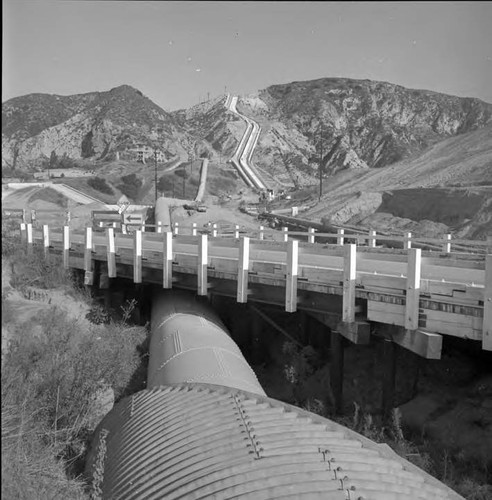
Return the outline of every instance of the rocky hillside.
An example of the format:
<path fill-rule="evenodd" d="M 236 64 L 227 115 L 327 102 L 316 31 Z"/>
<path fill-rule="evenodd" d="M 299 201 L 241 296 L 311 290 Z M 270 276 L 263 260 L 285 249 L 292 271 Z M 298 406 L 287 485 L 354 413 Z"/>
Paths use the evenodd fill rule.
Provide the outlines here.
<path fill-rule="evenodd" d="M 189 151 L 191 155 L 212 158 L 225 161 L 232 156 L 245 130 L 244 123 L 226 111 L 225 104 L 226 96 L 222 96 L 184 110 L 180 110 L 172 113 L 173 118 L 188 134 L 190 141 Z"/>
<path fill-rule="evenodd" d="M 238 110 L 260 123 L 262 130 L 253 159 L 260 172 L 273 187 L 313 185 L 317 183 L 320 158 L 325 177 L 344 170 L 361 171 L 382 167 L 414 157 L 438 142 L 483 128 L 492 123 L 492 105 L 474 98 L 462 98 L 421 90 L 411 90 L 389 83 L 339 78 L 324 79 L 271 86 L 254 94 L 239 99 Z M 108 91 L 69 96 L 34 94 L 12 99 L 2 104 L 2 165 L 24 168 L 32 166 L 41 158 L 47 159 L 54 150 L 58 156 L 110 160 L 118 155 L 123 159 L 136 159 L 138 148 L 156 146 L 163 151 L 165 159 L 207 156 L 214 162 L 222 164 L 231 157 L 245 129 L 245 123 L 224 109 L 225 95 L 185 110 L 167 113 L 136 89 L 124 85 Z"/>
<path fill-rule="evenodd" d="M 444 139 L 481 128 L 492 122 L 492 105 L 478 99 L 457 97 L 423 90 L 413 90 L 389 83 L 339 78 L 326 78 L 317 80 L 270 86 L 266 89 L 240 100 L 238 109 L 261 124 L 262 132 L 254 158 L 257 165 L 268 170 L 280 180 L 298 185 L 312 184 L 316 179 L 320 157 L 325 176 L 344 169 L 358 169 L 379 168 L 408 158 Z"/>
<path fill-rule="evenodd" d="M 71 96 L 63 96 L 40 94 L 32 94 L 12 99 L 2 104 L 2 164 L 11 165 L 16 162 L 20 168 L 36 162 L 40 158 L 49 158 L 52 150 L 59 156 L 66 155 L 71 158 L 87 158 L 108 159 L 118 151 L 123 153 L 141 145 L 152 146 L 157 143 L 170 157 L 182 153 L 186 144 L 186 135 L 173 116 L 162 109 L 137 90 L 125 84 L 105 92 L 96 92 Z"/>

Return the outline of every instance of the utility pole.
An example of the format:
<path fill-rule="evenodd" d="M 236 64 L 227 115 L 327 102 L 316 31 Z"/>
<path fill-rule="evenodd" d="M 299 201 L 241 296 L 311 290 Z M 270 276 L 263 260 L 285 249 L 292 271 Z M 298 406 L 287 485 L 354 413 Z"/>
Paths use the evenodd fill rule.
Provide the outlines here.
<path fill-rule="evenodd" d="M 157 178 L 157 155 L 158 153 L 156 149 L 154 151 L 154 158 L 155 176 L 155 202 L 157 202 L 158 195 Z"/>
<path fill-rule="evenodd" d="M 322 170 L 323 150 L 323 142 L 322 131 L 320 131 L 320 149 L 319 170 L 319 201 L 321 200 L 323 188 L 322 174 Z"/>

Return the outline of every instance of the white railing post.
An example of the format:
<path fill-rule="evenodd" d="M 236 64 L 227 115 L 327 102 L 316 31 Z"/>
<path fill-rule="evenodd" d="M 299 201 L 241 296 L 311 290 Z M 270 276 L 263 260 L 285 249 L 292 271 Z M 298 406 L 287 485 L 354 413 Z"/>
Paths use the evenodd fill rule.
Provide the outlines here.
<path fill-rule="evenodd" d="M 343 287 L 342 319 L 342 321 L 346 323 L 353 323 L 355 320 L 355 295 L 356 273 L 356 254 L 357 244 L 348 244 L 344 246 Z"/>
<path fill-rule="evenodd" d="M 406 330 L 414 330 L 418 329 L 419 309 L 420 286 L 421 276 L 421 249 L 417 249 L 409 249 L 408 256 L 407 281 L 406 292 L 405 326 Z"/>
<path fill-rule="evenodd" d="M 202 296 L 206 296 L 208 288 L 207 282 L 208 274 L 208 234 L 201 234 L 198 241 L 198 267 L 197 271 L 198 283 L 198 295 Z"/>
<path fill-rule="evenodd" d="M 298 214 L 298 207 L 291 207 L 291 215 L 293 216 L 297 216 Z"/>
<path fill-rule="evenodd" d="M 337 232 L 337 245 L 342 246 L 344 245 L 344 229 L 338 229 Z"/>
<path fill-rule="evenodd" d="M 259 239 L 262 240 L 264 239 L 264 227 L 261 225 L 260 224 L 259 231 Z"/>
<path fill-rule="evenodd" d="M 134 283 L 142 283 L 142 232 L 138 229 L 134 231 L 133 246 L 133 273 Z"/>
<path fill-rule="evenodd" d="M 69 267 L 69 260 L 70 238 L 70 228 L 67 224 L 63 228 L 63 267 L 66 269 L 70 268 Z"/>
<path fill-rule="evenodd" d="M 141 232 L 144 233 L 145 231 L 145 223 L 142 223 L 141 228 Z"/>
<path fill-rule="evenodd" d="M 237 292 L 237 303 L 247 303 L 248 276 L 249 278 L 249 245 L 250 241 L 249 237 L 244 237 L 240 239 L 238 269 Z"/>
<path fill-rule="evenodd" d="M 376 232 L 375 230 L 371 230 L 369 231 L 368 246 L 371 248 L 375 248 L 376 246 Z"/>
<path fill-rule="evenodd" d="M 192 236 L 196 236 L 197 234 L 197 223 L 193 222 L 195 223 L 192 223 L 192 228 L 191 232 Z"/>
<path fill-rule="evenodd" d="M 404 249 L 406 250 L 410 250 L 412 247 L 412 241 L 411 243 L 412 234 L 411 232 L 407 232 L 404 241 Z"/>
<path fill-rule="evenodd" d="M 28 223 L 26 227 L 27 248 L 27 250 L 28 254 L 32 254 L 33 248 L 33 232 L 32 223 Z"/>
<path fill-rule="evenodd" d="M 297 309 L 297 290 L 298 268 L 298 241 L 293 239 L 288 241 L 287 252 L 286 289 L 285 310 L 288 312 L 295 312 Z"/>
<path fill-rule="evenodd" d="M 107 250 L 107 259 L 108 277 L 113 278 L 117 276 L 116 270 L 116 266 L 115 237 L 114 228 L 106 228 Z"/>
<path fill-rule="evenodd" d="M 158 221 L 157 224 L 157 233 L 162 233 L 162 221 Z"/>
<path fill-rule="evenodd" d="M 308 243 L 312 243 L 311 244 L 315 243 L 315 229 L 310 227 L 309 229 L 308 227 Z"/>
<path fill-rule="evenodd" d="M 172 288 L 172 273 L 173 251 L 173 236 L 172 232 L 168 231 L 163 234 L 163 288 L 169 289 Z"/>
<path fill-rule="evenodd" d="M 177 235 L 179 234 L 179 223 L 177 222 L 175 223 L 174 224 L 174 234 Z"/>
<path fill-rule="evenodd" d="M 212 228 L 212 237 L 216 238 L 218 233 L 217 228 L 217 224 L 215 223 L 213 223 Z"/>
<path fill-rule="evenodd" d="M 43 225 L 42 229 L 43 233 L 43 244 L 45 259 L 49 256 L 50 239 L 49 232 L 49 226 L 47 225 Z"/>
<path fill-rule="evenodd" d="M 235 239 L 239 239 L 239 225 L 236 224 L 235 227 L 234 233 L 234 237 Z"/>
<path fill-rule="evenodd" d="M 445 242 L 443 245 L 443 252 L 446 253 L 450 253 L 451 251 L 451 241 L 452 235 L 448 233 L 444 236 Z"/>
<path fill-rule="evenodd" d="M 84 253 L 84 269 L 86 273 L 92 273 L 92 227 L 86 227 L 85 230 Z M 88 285 L 92 285 L 92 283 L 85 283 Z"/>
<path fill-rule="evenodd" d="M 21 241 L 24 245 L 27 241 L 27 226 L 25 222 L 22 222 L 20 225 L 20 231 Z"/>
<path fill-rule="evenodd" d="M 283 239 L 284 242 L 287 242 L 288 240 L 288 227 L 282 227 Z"/>

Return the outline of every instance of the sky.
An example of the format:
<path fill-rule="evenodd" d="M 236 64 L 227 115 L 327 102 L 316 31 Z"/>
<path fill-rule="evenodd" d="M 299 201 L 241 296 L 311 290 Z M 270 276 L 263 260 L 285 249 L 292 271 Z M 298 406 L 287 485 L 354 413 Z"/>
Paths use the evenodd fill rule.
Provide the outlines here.
<path fill-rule="evenodd" d="M 132 85 L 167 111 L 185 108 L 228 92 L 239 95 L 252 94 L 271 85 L 329 77 L 342 77 L 384 81 L 410 88 L 431 90 L 463 97 L 476 97 L 492 104 L 492 2 L 319 2 L 163 1 L 3 0 L 2 101 L 32 92 L 65 95 L 107 90 L 123 84 Z"/>

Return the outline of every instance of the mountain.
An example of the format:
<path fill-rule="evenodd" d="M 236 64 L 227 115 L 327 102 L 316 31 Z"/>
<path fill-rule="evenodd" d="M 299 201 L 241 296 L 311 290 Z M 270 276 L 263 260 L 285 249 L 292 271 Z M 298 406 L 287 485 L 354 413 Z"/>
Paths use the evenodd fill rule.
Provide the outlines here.
<path fill-rule="evenodd" d="M 380 168 L 411 158 L 444 139 L 481 129 L 492 122 L 492 105 L 475 98 L 463 98 L 422 90 L 413 90 L 389 83 L 341 78 L 325 78 L 316 80 L 275 85 L 239 99 L 237 110 L 259 122 L 262 130 L 253 158 L 258 171 L 272 187 L 306 186 L 317 184 L 320 158 L 324 177 L 344 170 L 361 171 Z M 109 91 L 66 96 L 32 94 L 12 99 L 2 104 L 2 165 L 26 168 L 50 156 L 52 151 L 72 158 L 103 159 L 109 161 L 117 156 L 135 161 L 137 149 L 146 146 L 151 150 L 155 145 L 164 151 L 165 159 L 206 156 L 220 164 L 231 157 L 245 129 L 245 123 L 225 110 L 223 96 L 184 110 L 167 113 L 136 89 L 124 84 Z"/>
<path fill-rule="evenodd" d="M 150 146 L 157 143 L 172 156 L 183 152 L 184 132 L 173 116 L 158 106 L 136 89 L 127 85 L 123 85 L 106 92 L 95 92 L 70 96 L 35 94 L 14 98 L 2 104 L 2 162 L 7 165 L 18 161 L 24 164 L 48 157 L 54 150 L 58 156 L 66 155 L 72 158 L 93 158 L 104 159 L 118 151 L 123 153 L 142 144 Z"/>
<path fill-rule="evenodd" d="M 344 169 L 356 170 L 382 167 L 411 157 L 440 141 L 453 136 L 479 129 L 492 122 L 492 105 L 475 98 L 463 98 L 422 90 L 413 90 L 389 83 L 341 78 L 324 78 L 317 80 L 271 86 L 239 101 L 238 110 L 257 121 L 262 127 L 262 133 L 253 158 L 257 166 L 283 182 L 298 185 L 311 184 L 316 181 L 320 157 L 324 174 L 329 175 Z"/>

